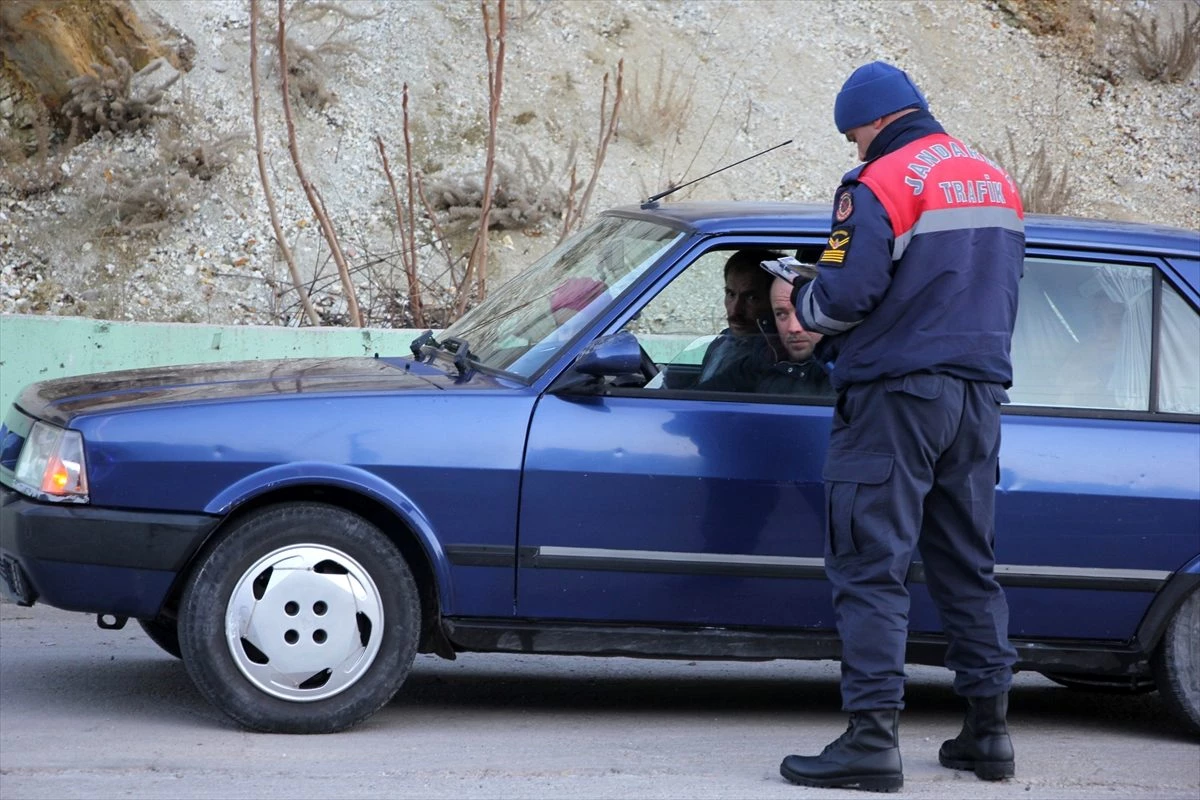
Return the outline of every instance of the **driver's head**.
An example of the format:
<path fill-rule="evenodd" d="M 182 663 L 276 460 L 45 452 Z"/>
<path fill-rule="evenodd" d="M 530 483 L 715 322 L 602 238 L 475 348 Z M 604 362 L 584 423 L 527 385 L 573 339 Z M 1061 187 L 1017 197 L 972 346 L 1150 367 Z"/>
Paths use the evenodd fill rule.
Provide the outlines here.
<path fill-rule="evenodd" d="M 758 319 L 770 315 L 770 302 L 769 295 L 772 276 L 760 267 L 762 260 L 775 260 L 781 258 L 782 254 L 764 249 L 737 250 L 726 262 L 724 268 L 724 279 L 725 289 L 724 300 L 727 323 L 731 333 L 737 336 L 759 334 Z"/>

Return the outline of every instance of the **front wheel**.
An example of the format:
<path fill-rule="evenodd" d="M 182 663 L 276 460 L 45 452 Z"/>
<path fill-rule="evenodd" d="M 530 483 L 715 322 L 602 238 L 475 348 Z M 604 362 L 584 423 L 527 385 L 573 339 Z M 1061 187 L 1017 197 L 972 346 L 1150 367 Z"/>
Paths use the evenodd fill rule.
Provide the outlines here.
<path fill-rule="evenodd" d="M 246 728 L 271 733 L 327 733 L 349 728 L 384 706 L 405 680 L 415 657 L 420 627 L 420 606 L 414 578 L 399 551 L 373 524 L 343 509 L 315 503 L 295 503 L 264 508 L 239 521 L 204 558 L 187 583 L 179 612 L 179 632 L 183 661 L 193 681 L 206 698 Z"/>
<path fill-rule="evenodd" d="M 1193 591 L 1174 613 L 1152 660 L 1152 664 L 1160 695 L 1170 710 L 1193 732 L 1200 733 L 1200 588 Z"/>

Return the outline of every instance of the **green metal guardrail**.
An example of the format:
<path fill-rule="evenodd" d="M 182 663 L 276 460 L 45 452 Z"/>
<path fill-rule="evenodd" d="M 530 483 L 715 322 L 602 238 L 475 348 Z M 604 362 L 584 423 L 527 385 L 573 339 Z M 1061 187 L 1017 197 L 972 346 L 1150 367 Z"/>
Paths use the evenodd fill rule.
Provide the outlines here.
<path fill-rule="evenodd" d="M 294 357 L 408 355 L 410 341 L 421 332 L 407 329 L 311 328 L 291 328 L 264 326 L 226 326 L 177 323 L 141 323 L 101 321 L 82 318 L 2 314 L 0 318 L 0 418 L 24 386 L 36 381 L 108 371 L 181 364 Z"/>
<path fill-rule="evenodd" d="M 289 328 L 268 326 L 227 326 L 181 323 L 146 323 L 101 321 L 76 317 L 0 314 L 0 419 L 25 385 L 38 381 L 100 372 L 158 366 L 295 357 L 385 356 L 410 354 L 409 343 L 421 332 L 413 329 L 369 329 L 330 327 Z M 639 338 L 650 356 L 659 362 L 698 363 L 708 340 L 691 336 L 645 335 Z"/>

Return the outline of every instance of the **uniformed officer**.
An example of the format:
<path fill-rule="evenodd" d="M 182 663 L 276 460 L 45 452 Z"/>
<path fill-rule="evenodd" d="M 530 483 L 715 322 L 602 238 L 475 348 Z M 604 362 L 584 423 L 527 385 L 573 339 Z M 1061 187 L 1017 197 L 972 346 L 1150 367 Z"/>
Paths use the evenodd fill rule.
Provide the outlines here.
<path fill-rule="evenodd" d="M 1024 233 L 1023 208 L 1013 181 L 998 164 L 946 132 L 929 112 L 926 99 L 906 73 L 878 60 L 853 71 L 835 100 L 834 117 L 838 130 L 856 145 L 861 165 L 847 174 L 835 194 L 832 228 L 816 279 L 793 290 L 792 299 L 804 328 L 824 334 L 817 356 L 831 368 L 837 400 L 824 476 L 827 498 L 826 572 L 833 586 L 835 617 L 843 648 L 841 692 L 851 725 L 817 756 L 787 756 L 780 767 L 787 780 L 804 785 L 894 791 L 904 785 L 898 742 L 898 715 L 903 703 L 909 599 L 906 581 L 916 548 L 947 639 L 946 666 L 955 672 L 954 688 L 969 704 L 963 731 L 940 747 L 940 764 L 993 781 L 1014 775 L 1014 756 L 1006 725 L 1007 698 L 1016 654 L 1007 637 L 1008 613 L 1005 596 L 994 577 L 994 499 L 1000 441 L 1000 409 L 1011 381 L 1010 347 L 1023 264 Z"/>

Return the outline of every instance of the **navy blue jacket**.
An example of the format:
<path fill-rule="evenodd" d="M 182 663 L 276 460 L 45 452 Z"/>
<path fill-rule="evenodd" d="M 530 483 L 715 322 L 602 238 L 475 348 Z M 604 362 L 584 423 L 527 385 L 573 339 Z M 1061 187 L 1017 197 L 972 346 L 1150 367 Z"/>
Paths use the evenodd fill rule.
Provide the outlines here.
<path fill-rule="evenodd" d="M 823 363 L 832 364 L 831 379 L 839 391 L 851 384 L 916 373 L 943 374 L 1011 386 L 1010 344 L 1017 309 L 1018 283 L 1023 271 L 1024 213 L 1015 185 L 1002 168 L 962 142 L 947 135 L 930 113 L 918 110 L 893 121 L 880 132 L 867 151 L 868 161 L 845 175 L 835 197 L 830 240 L 818 263 L 818 277 L 794 293 L 798 316 L 806 328 L 826 335 L 816 350 Z"/>

